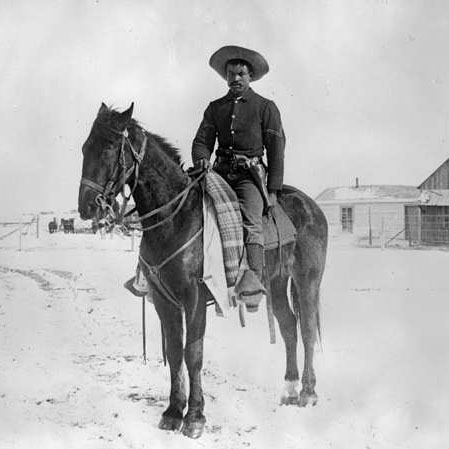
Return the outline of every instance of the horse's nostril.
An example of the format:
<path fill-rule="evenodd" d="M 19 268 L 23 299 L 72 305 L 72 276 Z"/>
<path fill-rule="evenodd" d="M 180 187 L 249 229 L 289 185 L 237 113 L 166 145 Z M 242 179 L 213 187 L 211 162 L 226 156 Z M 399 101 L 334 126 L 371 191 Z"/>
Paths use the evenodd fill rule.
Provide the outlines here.
<path fill-rule="evenodd" d="M 86 220 L 92 218 L 95 210 L 95 205 L 91 204 L 93 203 L 90 203 L 86 204 L 80 204 L 78 209 L 81 219 Z"/>

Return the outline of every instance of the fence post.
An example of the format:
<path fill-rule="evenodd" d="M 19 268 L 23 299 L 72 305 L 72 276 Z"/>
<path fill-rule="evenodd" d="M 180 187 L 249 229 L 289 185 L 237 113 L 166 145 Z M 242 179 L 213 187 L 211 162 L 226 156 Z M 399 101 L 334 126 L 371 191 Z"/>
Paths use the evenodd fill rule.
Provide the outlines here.
<path fill-rule="evenodd" d="M 412 247 L 412 237 L 411 235 L 412 231 L 412 227 L 410 221 L 407 224 L 408 239 L 409 247 Z"/>
<path fill-rule="evenodd" d="M 22 215 L 20 215 L 19 224 L 19 231 L 18 229 L 19 237 L 19 251 L 22 251 L 22 219 Z"/>
<path fill-rule="evenodd" d="M 382 250 L 385 249 L 385 245 L 384 224 L 384 218 L 382 215 L 381 222 L 381 248 Z"/>
<path fill-rule="evenodd" d="M 371 207 L 369 207 L 368 210 L 369 228 L 369 245 L 372 246 L 372 231 L 371 214 Z"/>
<path fill-rule="evenodd" d="M 40 229 L 39 230 L 40 224 L 40 215 L 39 212 L 36 216 L 36 238 L 39 239 L 39 235 Z"/>

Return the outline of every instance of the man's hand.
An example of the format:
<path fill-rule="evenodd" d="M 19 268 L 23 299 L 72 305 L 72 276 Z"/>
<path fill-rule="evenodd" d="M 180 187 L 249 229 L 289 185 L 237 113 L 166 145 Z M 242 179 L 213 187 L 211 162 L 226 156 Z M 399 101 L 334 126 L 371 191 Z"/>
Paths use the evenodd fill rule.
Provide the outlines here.
<path fill-rule="evenodd" d="M 211 163 L 208 159 L 204 158 L 202 158 L 195 161 L 194 166 L 195 169 L 203 170 L 207 170 L 211 168 Z"/>

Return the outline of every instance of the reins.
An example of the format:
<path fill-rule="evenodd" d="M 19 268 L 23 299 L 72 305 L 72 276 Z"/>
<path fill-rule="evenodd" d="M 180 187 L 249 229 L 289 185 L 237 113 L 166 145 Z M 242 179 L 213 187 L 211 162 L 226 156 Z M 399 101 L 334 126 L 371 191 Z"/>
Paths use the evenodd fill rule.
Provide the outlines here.
<path fill-rule="evenodd" d="M 140 252 L 139 255 L 139 259 L 142 264 L 148 272 L 149 276 L 153 282 L 160 290 L 168 301 L 179 309 L 183 309 L 179 301 L 168 286 L 164 283 L 162 278 L 160 274 L 162 268 L 177 256 L 191 245 L 202 233 L 204 227 L 201 227 L 192 237 L 170 255 L 157 265 L 150 265 L 144 258 Z"/>
<path fill-rule="evenodd" d="M 162 220 L 152 225 L 147 226 L 142 228 L 143 232 L 153 229 L 160 226 L 165 223 L 169 220 L 173 218 L 181 209 L 185 202 L 191 189 L 202 180 L 202 179 L 206 174 L 206 170 L 197 177 L 192 181 L 177 195 L 167 203 L 135 219 L 127 221 L 133 224 L 141 222 L 162 212 L 169 208 L 173 205 L 179 200 L 179 204 L 174 210 L 174 211 Z"/>

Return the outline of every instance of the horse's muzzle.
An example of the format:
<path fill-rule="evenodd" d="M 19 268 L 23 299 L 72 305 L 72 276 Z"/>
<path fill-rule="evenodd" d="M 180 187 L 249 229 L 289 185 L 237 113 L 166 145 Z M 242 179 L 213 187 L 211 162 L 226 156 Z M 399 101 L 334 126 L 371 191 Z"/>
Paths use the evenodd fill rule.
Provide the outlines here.
<path fill-rule="evenodd" d="M 83 185 L 80 185 L 78 200 L 78 211 L 82 220 L 87 220 L 95 217 L 98 206 L 95 200 L 97 193 L 87 188 Z"/>

